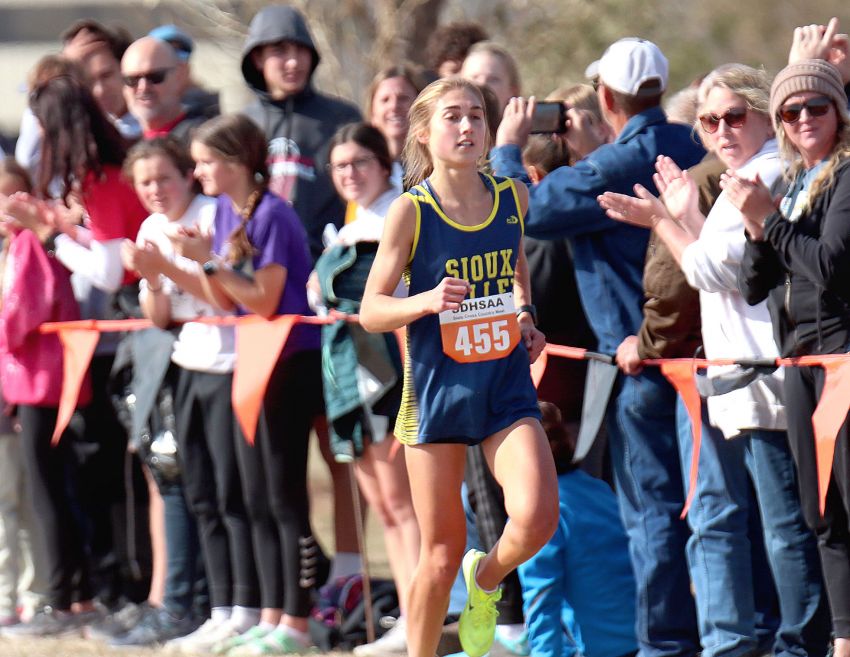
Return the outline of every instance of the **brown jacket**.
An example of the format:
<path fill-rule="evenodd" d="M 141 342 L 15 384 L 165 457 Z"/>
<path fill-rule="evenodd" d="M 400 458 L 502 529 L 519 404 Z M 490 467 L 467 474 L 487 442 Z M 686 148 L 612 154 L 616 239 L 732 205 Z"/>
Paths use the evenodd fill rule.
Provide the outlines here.
<path fill-rule="evenodd" d="M 699 296 L 697 291 L 689 286 L 682 271 L 663 241 L 653 232 L 648 246 L 643 281 L 645 294 L 644 319 L 638 334 L 638 354 L 642 359 L 691 357 L 701 344 L 701 330 Z M 720 174 L 727 168 L 715 156 L 709 154 L 699 163 L 688 171 L 700 189 L 700 209 L 703 214 L 707 214 L 720 192 L 719 182 Z"/>

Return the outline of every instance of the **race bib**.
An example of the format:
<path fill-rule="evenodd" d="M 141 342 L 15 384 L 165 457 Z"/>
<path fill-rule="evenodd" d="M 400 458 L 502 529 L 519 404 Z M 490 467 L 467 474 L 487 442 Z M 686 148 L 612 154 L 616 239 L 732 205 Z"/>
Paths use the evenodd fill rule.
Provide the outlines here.
<path fill-rule="evenodd" d="M 513 294 L 508 293 L 464 300 L 458 310 L 442 311 L 439 315 L 443 352 L 457 362 L 468 363 L 500 359 L 510 354 L 519 343 L 521 335 L 513 301 Z"/>

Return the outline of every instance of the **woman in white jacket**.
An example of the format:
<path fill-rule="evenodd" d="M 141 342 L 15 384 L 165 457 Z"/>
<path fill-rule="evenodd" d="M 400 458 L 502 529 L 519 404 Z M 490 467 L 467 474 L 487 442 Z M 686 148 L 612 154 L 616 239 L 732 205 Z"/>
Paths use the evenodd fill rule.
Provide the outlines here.
<path fill-rule="evenodd" d="M 829 641 L 824 594 L 813 534 L 806 529 L 800 507 L 796 475 L 787 440 L 781 369 L 763 377 L 732 367 L 710 368 L 709 377 L 718 393 L 729 388 L 729 377 L 738 379 L 736 389 L 709 397 L 704 417 L 698 479 L 688 520 L 694 533 L 688 543 L 688 560 L 695 589 L 704 657 L 735 657 L 754 651 L 822 655 Z M 722 192 L 706 218 L 699 212 L 697 187 L 691 178 L 668 158 L 659 157 L 655 181 L 664 203 L 639 186 L 636 198 L 606 192 L 599 200 L 611 218 L 652 228 L 667 245 L 693 287 L 699 289 L 704 349 L 708 358 L 775 359 L 778 355 L 766 303 L 749 306 L 738 291 L 737 278 L 746 240 L 742 216 Z M 733 63 L 716 69 L 705 78 L 699 89 L 699 115 L 696 128 L 706 147 L 738 175 L 772 184 L 780 177 L 781 167 L 769 115 L 769 81 L 764 71 Z M 752 568 L 752 552 L 748 535 L 751 481 L 756 494 L 769 563 L 779 597 L 781 618 L 777 634 L 759 622 L 759 602 L 753 592 L 760 572 Z M 684 413 L 680 428 L 683 468 L 690 469 L 690 425 Z"/>

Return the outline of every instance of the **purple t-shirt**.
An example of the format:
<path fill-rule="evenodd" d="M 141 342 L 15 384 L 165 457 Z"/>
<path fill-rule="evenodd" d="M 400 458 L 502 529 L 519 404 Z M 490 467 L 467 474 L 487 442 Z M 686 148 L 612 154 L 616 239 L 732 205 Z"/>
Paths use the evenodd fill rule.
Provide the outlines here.
<path fill-rule="evenodd" d="M 307 304 L 306 285 L 312 266 L 307 244 L 306 232 L 294 209 L 282 199 L 267 190 L 260 201 L 247 225 L 247 238 L 256 251 L 250 261 L 236 268 L 250 277 L 256 271 L 271 264 L 277 264 L 286 268 L 287 272 L 284 289 L 276 310 L 277 314 L 314 315 Z M 213 250 L 217 255 L 226 257 L 229 247 L 228 238 L 241 223 L 242 219 L 236 211 L 230 198 L 226 194 L 217 198 Z M 320 333 L 319 326 L 300 324 L 294 326 L 282 354 L 284 358 L 300 351 L 320 348 Z M 237 304 L 237 314 L 250 314 L 249 310 Z"/>

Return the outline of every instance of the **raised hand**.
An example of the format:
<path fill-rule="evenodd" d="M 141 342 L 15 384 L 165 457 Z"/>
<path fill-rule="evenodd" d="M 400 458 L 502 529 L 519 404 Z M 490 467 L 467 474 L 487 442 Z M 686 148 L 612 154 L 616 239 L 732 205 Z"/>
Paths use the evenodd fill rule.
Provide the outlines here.
<path fill-rule="evenodd" d="M 532 124 L 532 119 L 536 102 L 533 96 L 527 99 L 520 97 L 514 97 L 510 99 L 504 111 L 502 119 L 497 130 L 496 145 L 500 146 L 510 144 L 524 147 L 528 139 Z"/>
<path fill-rule="evenodd" d="M 698 189 L 695 183 L 686 170 L 682 170 L 671 158 L 664 156 L 659 156 L 656 161 L 656 173 L 653 178 L 662 200 L 670 215 L 679 222 L 685 222 L 690 218 L 700 214 L 698 205 L 699 201 Z"/>
<path fill-rule="evenodd" d="M 615 220 L 650 229 L 654 228 L 662 219 L 671 217 L 662 202 L 641 185 L 635 185 L 634 189 L 637 197 L 611 192 L 607 192 L 597 197 L 597 201 L 606 212 L 607 216 Z"/>
<path fill-rule="evenodd" d="M 817 24 L 802 26 L 795 28 L 788 60 L 788 64 L 794 64 L 807 59 L 828 59 L 830 50 L 833 45 L 833 40 L 837 33 L 839 24 L 837 17 L 832 17 L 826 26 Z"/>

